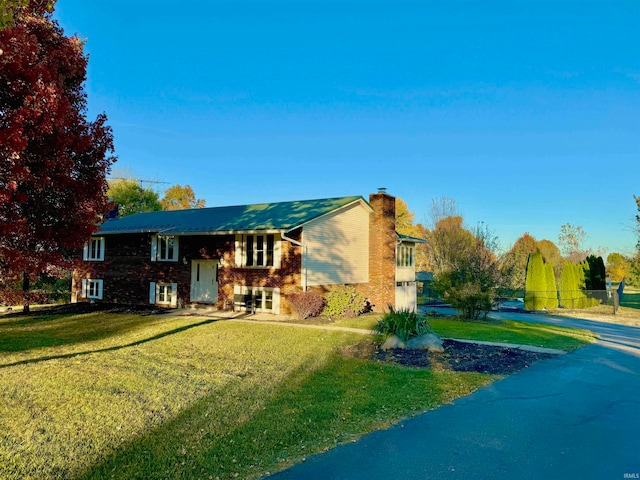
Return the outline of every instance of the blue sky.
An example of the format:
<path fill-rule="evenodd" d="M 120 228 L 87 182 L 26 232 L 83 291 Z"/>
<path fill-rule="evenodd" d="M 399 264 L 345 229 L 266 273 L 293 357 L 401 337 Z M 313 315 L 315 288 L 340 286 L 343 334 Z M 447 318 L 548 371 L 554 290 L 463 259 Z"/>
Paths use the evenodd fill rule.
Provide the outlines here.
<path fill-rule="evenodd" d="M 104 110 L 114 131 L 118 167 L 141 178 L 191 186 L 211 206 L 369 194 L 382 187 L 406 201 L 418 220 L 426 223 L 431 200 L 445 196 L 454 199 L 469 226 L 482 220 L 497 234 L 504 249 L 525 232 L 556 242 L 562 224 L 582 225 L 588 236 L 587 246 L 625 252 L 633 251 L 634 194 L 640 196 L 640 4 L 637 0 L 437 1 L 279 1 L 57 0 L 55 17 L 67 33 L 84 37 L 90 58 L 86 88 L 91 118 Z"/>

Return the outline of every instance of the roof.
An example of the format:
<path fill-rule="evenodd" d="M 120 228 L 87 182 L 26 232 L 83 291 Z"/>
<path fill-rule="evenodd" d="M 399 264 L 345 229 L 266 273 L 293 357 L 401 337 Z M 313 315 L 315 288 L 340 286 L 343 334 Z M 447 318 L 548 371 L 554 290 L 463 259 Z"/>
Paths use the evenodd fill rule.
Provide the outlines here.
<path fill-rule="evenodd" d="M 429 243 L 424 239 L 423 239 L 406 235 L 402 234 L 396 232 L 397 237 L 402 241 L 405 242 L 412 243 Z"/>
<path fill-rule="evenodd" d="M 419 271 L 421 272 L 416 272 L 416 281 L 423 282 L 429 282 L 433 280 L 434 276 L 433 272 Z"/>
<path fill-rule="evenodd" d="M 100 234 L 137 233 L 147 232 L 152 233 L 165 232 L 178 235 L 179 234 L 226 233 L 242 231 L 261 231 L 278 230 L 289 231 L 310 221 L 357 202 L 368 204 L 360 195 L 335 198 L 233 206 L 141 213 L 116 219 L 108 220 L 101 225 Z"/>

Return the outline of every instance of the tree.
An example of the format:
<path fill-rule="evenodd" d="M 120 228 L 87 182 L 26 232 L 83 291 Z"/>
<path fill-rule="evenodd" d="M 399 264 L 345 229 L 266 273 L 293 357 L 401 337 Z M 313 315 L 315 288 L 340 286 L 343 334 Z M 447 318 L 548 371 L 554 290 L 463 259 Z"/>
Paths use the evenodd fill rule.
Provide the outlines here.
<path fill-rule="evenodd" d="M 0 29 L 7 27 L 12 25 L 17 14 L 23 11 L 35 16 L 43 16 L 52 11 L 55 0 L 3 0 L 0 4 Z"/>
<path fill-rule="evenodd" d="M 505 272 L 510 269 L 512 281 L 511 286 L 513 289 L 520 290 L 525 288 L 527 265 L 528 259 L 530 254 L 535 253 L 538 249 L 538 242 L 528 232 L 519 237 L 509 251 L 502 258 L 502 268 Z"/>
<path fill-rule="evenodd" d="M 569 223 L 567 223 L 561 226 L 561 233 L 559 234 L 558 241 L 561 251 L 566 258 L 570 261 L 577 263 L 586 257 L 590 252 L 585 251 L 582 247 L 583 243 L 586 238 L 586 234 L 581 226 L 575 226 Z"/>
<path fill-rule="evenodd" d="M 628 279 L 629 283 L 635 286 L 640 286 L 640 197 L 633 196 L 636 203 L 637 208 L 636 221 L 636 225 L 635 230 L 637 234 L 636 254 L 631 258 L 630 265 L 630 270 Z"/>
<path fill-rule="evenodd" d="M 178 210 L 200 208 L 205 208 L 205 199 L 196 199 L 194 191 L 189 185 L 182 186 L 178 184 L 171 187 L 166 190 L 164 196 L 160 202 L 163 210 Z"/>
<path fill-rule="evenodd" d="M 159 196 L 154 190 L 143 188 L 140 181 L 132 178 L 120 178 L 118 179 L 110 180 L 107 194 L 112 201 L 118 206 L 118 215 L 122 217 L 138 213 L 158 211 L 163 210 L 159 200 Z"/>
<path fill-rule="evenodd" d="M 395 204 L 396 208 L 396 231 L 401 234 L 407 235 L 422 239 L 427 239 L 427 230 L 420 224 L 414 225 L 414 219 L 415 215 L 409 208 L 406 202 L 400 198 L 396 198 Z M 427 257 L 428 253 L 428 245 L 424 243 L 417 243 L 415 247 L 415 263 L 416 271 L 429 271 L 429 266 Z"/>
<path fill-rule="evenodd" d="M 553 266 L 554 273 L 556 280 L 556 284 L 560 277 L 564 261 L 561 253 L 559 249 L 554 242 L 546 239 L 538 241 L 537 245 L 543 257 L 544 263 L 549 263 Z"/>
<path fill-rule="evenodd" d="M 432 199 L 429 211 L 431 224 L 431 228 L 435 228 L 438 222 L 443 219 L 449 217 L 460 217 L 461 215 L 457 208 L 456 200 L 444 196 L 438 199 Z"/>
<path fill-rule="evenodd" d="M 619 253 L 610 253 L 607 257 L 606 268 L 610 277 L 613 282 L 620 282 L 624 278 L 628 276 L 630 272 L 630 262 L 626 257 Z"/>
<path fill-rule="evenodd" d="M 414 235 L 415 226 L 414 225 L 414 213 L 410 211 L 408 206 L 406 202 L 400 198 L 395 198 L 396 232 L 407 235 Z"/>
<path fill-rule="evenodd" d="M 498 245 L 496 238 L 485 225 L 479 224 L 473 232 L 466 230 L 471 239 L 471 246 L 465 244 L 465 249 L 458 254 L 451 267 L 435 276 L 433 287 L 443 295 L 444 299 L 460 312 L 464 318 L 471 320 L 478 320 L 482 314 L 485 318 L 496 299 L 500 289 L 505 286 L 506 279 L 501 271 L 496 253 Z"/>
<path fill-rule="evenodd" d="M 20 278 L 22 286 L 22 301 L 28 313 L 30 283 L 42 272 L 51 266 L 68 264 L 74 251 L 79 250 L 97 228 L 97 223 L 110 207 L 106 192 L 106 177 L 114 160 L 112 132 L 103 113 L 92 122 L 86 119 L 86 96 L 83 86 L 86 74 L 87 59 L 83 52 L 83 43 L 78 37 L 66 37 L 49 12 L 53 2 L 35 1 L 6 2 L 1 14 L 4 27 L 0 30 L 0 159 L 0 277 L 7 284 Z"/>
<path fill-rule="evenodd" d="M 446 217 L 438 221 L 435 228 L 428 233 L 427 240 L 429 244 L 429 262 L 435 275 L 452 271 L 460 267 L 470 256 L 476 247 L 476 240 L 471 232 L 463 227 L 463 219 L 459 216 Z"/>

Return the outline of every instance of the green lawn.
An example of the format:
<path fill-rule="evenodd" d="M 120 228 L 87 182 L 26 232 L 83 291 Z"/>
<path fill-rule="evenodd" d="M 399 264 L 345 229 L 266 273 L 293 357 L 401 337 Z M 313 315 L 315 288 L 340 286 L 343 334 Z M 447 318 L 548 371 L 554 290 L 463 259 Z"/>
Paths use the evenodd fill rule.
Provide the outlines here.
<path fill-rule="evenodd" d="M 499 377 L 470 373 L 444 372 L 436 373 L 342 356 L 339 349 L 363 340 L 362 335 L 336 331 L 289 328 L 188 317 L 179 318 L 105 314 L 50 317 L 0 317 L 0 479 L 169 478 L 255 478 L 301 460 L 305 456 L 351 440 L 467 394 Z"/>
<path fill-rule="evenodd" d="M 630 291 L 625 291 L 622 296 L 620 303 L 621 306 L 631 308 L 640 309 L 640 292 L 636 289 L 627 289 Z"/>
<path fill-rule="evenodd" d="M 466 322 L 443 318 L 430 319 L 430 323 L 437 334 L 443 337 L 529 345 L 548 348 L 552 348 L 567 351 L 572 351 L 595 341 L 597 335 L 587 330 L 566 328 L 549 325 L 506 320 L 499 320 L 487 322 Z"/>
<path fill-rule="evenodd" d="M 471 322 L 459 321 L 452 317 L 437 317 L 428 320 L 436 333 L 442 337 L 508 343 L 521 344 L 572 351 L 594 341 L 597 337 L 591 331 L 566 328 L 542 324 L 511 321 L 507 320 L 496 320 L 485 322 Z M 380 314 L 370 314 L 354 319 L 344 319 L 336 321 L 336 325 L 367 329 L 372 329 L 380 318 Z"/>

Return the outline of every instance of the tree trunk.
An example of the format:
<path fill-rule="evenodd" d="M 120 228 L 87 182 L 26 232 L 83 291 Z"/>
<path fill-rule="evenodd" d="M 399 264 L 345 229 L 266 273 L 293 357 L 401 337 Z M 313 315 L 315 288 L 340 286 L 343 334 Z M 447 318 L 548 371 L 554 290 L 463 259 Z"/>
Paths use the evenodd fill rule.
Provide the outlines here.
<path fill-rule="evenodd" d="M 23 273 L 22 291 L 23 295 L 23 303 L 24 301 L 23 309 L 23 313 L 27 314 L 30 312 L 29 297 L 30 282 L 29 277 L 27 273 Z"/>

